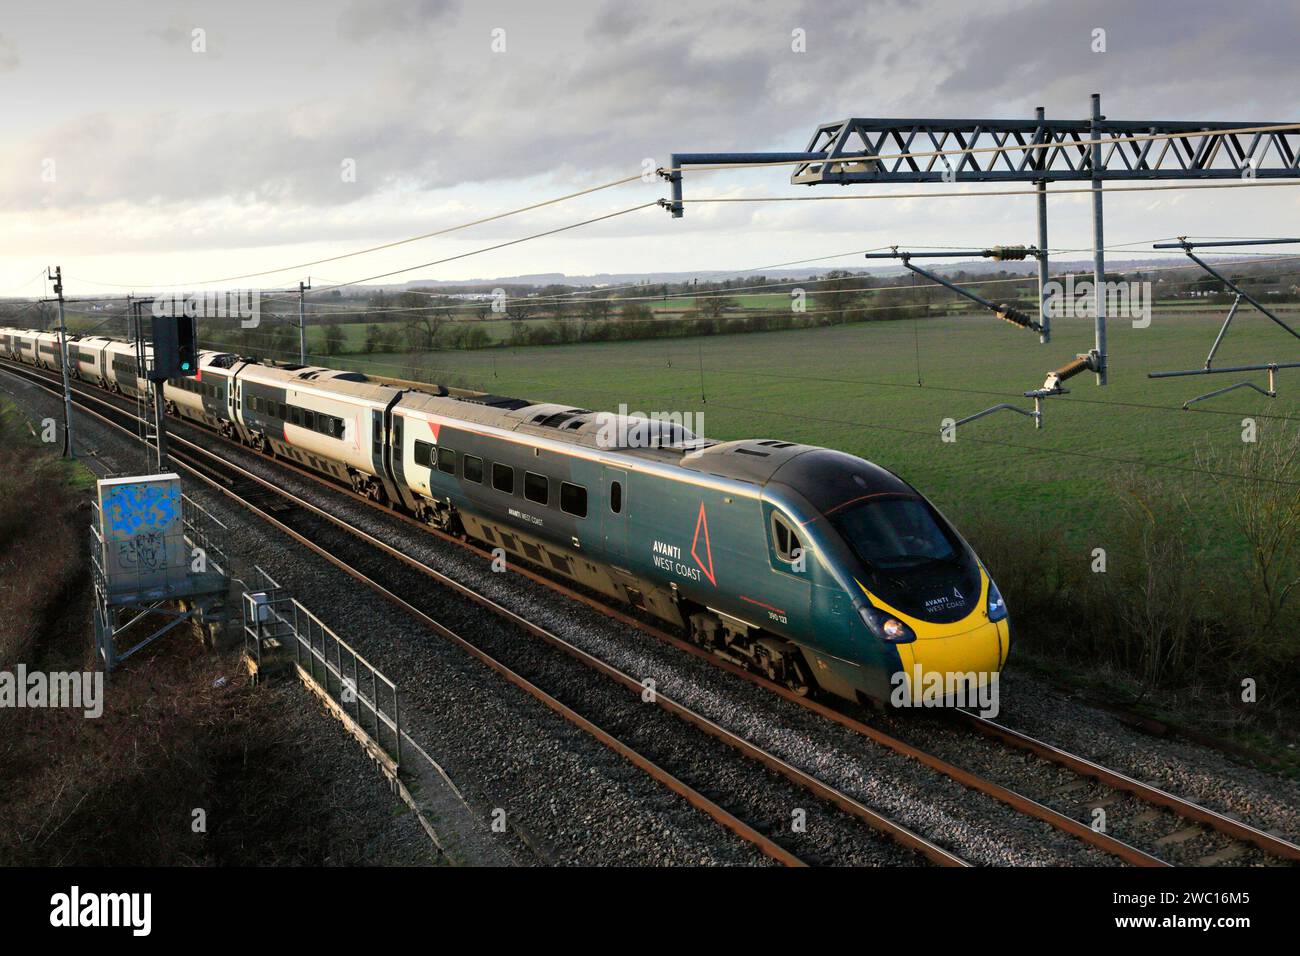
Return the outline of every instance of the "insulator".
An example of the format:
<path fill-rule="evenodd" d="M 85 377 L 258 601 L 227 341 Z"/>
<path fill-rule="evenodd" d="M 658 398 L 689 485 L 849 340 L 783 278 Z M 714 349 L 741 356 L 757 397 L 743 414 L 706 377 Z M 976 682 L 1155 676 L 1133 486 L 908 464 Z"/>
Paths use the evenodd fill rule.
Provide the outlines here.
<path fill-rule="evenodd" d="M 1014 325 L 1040 332 L 1043 330 L 1040 323 L 1032 318 L 1026 313 L 1007 304 L 1002 304 L 997 307 L 997 317 Z"/>
<path fill-rule="evenodd" d="M 1056 391 L 1060 389 L 1061 383 L 1077 375 L 1090 370 L 1095 371 L 1098 365 L 1091 354 L 1080 356 L 1048 374 L 1044 383 L 1043 390 L 1048 391 Z"/>
<path fill-rule="evenodd" d="M 1085 356 L 1081 356 L 1055 370 L 1051 374 L 1056 376 L 1059 380 L 1064 381 L 1076 375 L 1089 370 L 1091 366 L 1089 358 Z"/>
<path fill-rule="evenodd" d="M 987 250 L 985 254 L 987 257 L 997 261 L 1003 261 L 1022 260 L 1026 258 L 1029 253 L 1027 247 L 1021 245 L 1019 246 L 995 246 Z"/>

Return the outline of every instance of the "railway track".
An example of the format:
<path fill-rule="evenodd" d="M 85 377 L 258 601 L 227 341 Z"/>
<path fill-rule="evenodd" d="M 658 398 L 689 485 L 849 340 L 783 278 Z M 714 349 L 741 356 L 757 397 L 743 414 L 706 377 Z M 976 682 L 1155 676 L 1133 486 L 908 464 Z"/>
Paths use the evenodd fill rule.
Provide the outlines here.
<path fill-rule="evenodd" d="M 689 782 L 646 752 L 646 745 L 628 743 L 629 732 L 616 734 L 585 713 L 581 701 L 589 693 L 575 689 L 572 678 L 548 689 L 434 615 L 428 589 L 409 579 L 405 588 L 393 580 L 397 564 L 416 576 L 433 579 L 442 587 L 562 652 L 575 663 L 621 689 L 624 702 L 647 700 L 643 681 L 586 652 L 538 624 L 425 565 L 362 530 L 182 436 L 168 434 L 173 461 L 390 602 L 424 626 L 451 642 L 630 762 L 712 819 L 774 860 L 788 866 L 808 865 L 800 855 L 763 830 L 773 830 L 770 820 L 753 824 L 702 791 L 708 781 Z M 784 806 L 810 811 L 818 801 L 836 809 L 841 817 L 839 840 L 845 844 L 886 838 L 898 847 L 890 862 L 904 863 L 917 858 L 939 866 L 969 866 L 962 858 L 664 694 L 649 693 L 648 702 L 797 790 L 801 799 L 783 795 Z M 138 438 L 134 412 L 87 390 L 77 390 L 74 398 L 82 411 L 131 437 Z M 322 545 L 320 528 L 331 525 L 355 541 L 355 546 Z M 47 378 L 29 368 L 5 363 L 4 367 L 45 388 L 54 390 Z M 839 863 L 831 857 L 816 862 Z"/>
<path fill-rule="evenodd" d="M 1286 840 L 997 723 L 964 711 L 948 712 L 949 719 L 966 734 L 994 740 L 1105 788 L 1141 802 L 1144 815 L 1169 814 L 1178 828 L 1146 841 L 1150 847 L 1132 845 L 1049 804 L 1051 794 L 1037 800 L 875 727 L 835 706 L 799 695 L 701 649 L 666 630 L 531 568 L 513 562 L 510 569 L 538 584 L 727 671 L 891 751 L 912 759 L 972 790 L 995 799 L 1018 812 L 1044 822 L 1133 866 L 1170 866 L 1161 849 L 1192 838 L 1191 828 L 1206 828 L 1236 844 L 1252 847 L 1270 861 L 1300 862 L 1300 847 Z M 362 504 L 489 559 L 491 555 L 473 542 L 438 531 L 411 517 L 378 504 L 328 479 L 277 458 L 275 464 Z M 488 609 L 506 618 L 519 618 L 513 612 L 373 538 L 377 547 L 462 594 L 496 606 Z M 1227 846 L 1196 862 L 1219 864 L 1238 860 L 1243 854 Z M 551 633 L 534 634 L 593 661 L 592 666 L 609 666 Z M 28 366 L 4 364 L 53 391 L 55 383 Z M 671 700 L 666 708 L 685 719 L 713 723 Z M 87 388 L 81 394 L 126 416 L 133 414 Z M 633 676 L 606 674 L 632 691 L 642 686 Z M 900 840 L 883 818 L 868 824 Z M 797 775 L 804 773 L 769 754 L 772 770 L 783 764 Z M 1104 794 L 1091 800 L 1091 807 L 1115 802 Z M 226 460 L 189 442 L 214 460 Z M 821 794 L 822 798 L 837 802 L 834 794 Z M 763 757 L 752 754 L 753 759 L 766 763 Z M 857 803 L 842 793 L 841 799 Z"/>

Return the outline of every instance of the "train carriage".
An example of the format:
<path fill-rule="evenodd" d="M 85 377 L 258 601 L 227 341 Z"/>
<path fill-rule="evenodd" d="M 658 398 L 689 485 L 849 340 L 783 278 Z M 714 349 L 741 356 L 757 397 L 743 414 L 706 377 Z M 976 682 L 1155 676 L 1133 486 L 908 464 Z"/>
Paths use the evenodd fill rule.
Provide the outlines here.
<path fill-rule="evenodd" d="M 37 333 L 31 330 L 15 332 L 14 337 L 16 345 L 18 360 L 24 364 L 37 365 Z"/>
<path fill-rule="evenodd" d="M 36 345 L 36 363 L 39 367 L 49 370 L 62 370 L 62 351 L 59 334 L 52 332 L 39 332 L 34 334 Z"/>
<path fill-rule="evenodd" d="M 720 443 L 700 440 L 670 423 L 595 415 L 584 410 L 492 396 L 444 397 L 407 393 L 393 415 L 395 477 L 414 497 L 414 510 L 441 527 L 458 530 L 684 628 L 700 643 L 801 693 L 815 685 L 842 696 L 888 700 L 900 672 L 912 686 L 918 673 L 960 673 L 979 686 L 1000 670 L 1008 651 L 1008 632 L 1000 596 L 964 540 L 916 490 L 884 469 L 840 452 L 771 439 Z M 603 433 L 640 432 L 636 442 L 601 440 Z"/>
<path fill-rule="evenodd" d="M 107 348 L 114 340 L 104 336 L 89 336 L 70 339 L 68 346 L 70 361 L 70 366 L 76 377 L 105 388 L 108 383 L 108 369 Z"/>
<path fill-rule="evenodd" d="M 149 382 L 144 378 L 138 362 L 134 345 L 120 341 L 114 341 L 105 347 L 106 373 L 111 390 L 137 399 L 149 395 Z M 147 346 L 145 352 L 146 364 L 151 353 Z"/>
<path fill-rule="evenodd" d="M 228 437 L 233 437 L 235 432 L 231 424 L 234 416 L 230 403 L 230 390 L 234 367 L 244 364 L 244 360 L 233 354 L 202 350 L 198 357 L 198 375 L 169 379 L 164 384 L 164 399 L 167 403 L 168 413 L 223 432 Z"/>
<path fill-rule="evenodd" d="M 352 485 L 353 489 L 379 500 L 399 501 L 400 495 L 391 481 L 386 481 L 382 458 L 385 415 L 401 394 L 401 389 L 371 382 L 362 375 L 319 367 L 279 366 L 245 363 L 234 372 L 234 424 L 243 440 L 263 451 L 279 454 Z"/>

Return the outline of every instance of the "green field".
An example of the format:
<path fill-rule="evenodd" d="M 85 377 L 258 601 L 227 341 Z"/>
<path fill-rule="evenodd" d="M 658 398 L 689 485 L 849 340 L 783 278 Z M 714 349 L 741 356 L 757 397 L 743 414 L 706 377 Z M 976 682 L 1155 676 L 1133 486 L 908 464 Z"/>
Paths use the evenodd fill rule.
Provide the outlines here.
<path fill-rule="evenodd" d="M 1182 412 L 1183 400 L 1247 378 L 1264 385 L 1265 373 L 1148 381 L 1147 370 L 1200 368 L 1222 318 L 1216 312 L 1157 314 L 1148 329 L 1110 321 L 1111 384 L 1098 389 L 1091 373 L 1069 381 L 1070 394 L 1045 401 L 1044 429 L 1036 432 L 1030 419 L 1006 411 L 959 428 L 955 444 L 940 441 L 940 425 L 1004 401 L 1031 406 L 1019 393 L 1041 385 L 1046 372 L 1093 345 L 1090 320 L 1059 320 L 1050 345 L 1041 346 L 1035 336 L 981 315 L 860 324 L 798 331 L 667 340 L 339 358 L 338 363 L 377 373 L 603 409 L 625 403 L 635 411 L 704 412 L 704 434 L 709 438 L 772 437 L 830 446 L 868 458 L 904 475 L 956 519 L 981 509 L 1049 518 L 1073 533 L 1087 532 L 1095 514 L 1114 505 L 1109 479 L 1128 469 L 1172 484 L 1212 509 L 1211 480 L 1179 469 L 1197 467 L 1197 450 L 1241 450 L 1242 418 L 1256 416 L 1262 442 L 1300 420 L 1300 370 L 1278 372 L 1280 397 L 1270 400 L 1244 388 Z M 1260 314 L 1241 313 L 1215 359 L 1220 366 L 1300 359 L 1300 344 Z"/>

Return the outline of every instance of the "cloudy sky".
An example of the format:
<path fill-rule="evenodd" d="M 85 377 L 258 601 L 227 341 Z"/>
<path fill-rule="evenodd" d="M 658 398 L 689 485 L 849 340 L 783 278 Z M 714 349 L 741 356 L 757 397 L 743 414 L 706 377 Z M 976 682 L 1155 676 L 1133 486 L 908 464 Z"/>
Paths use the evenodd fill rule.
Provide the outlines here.
<path fill-rule="evenodd" d="M 1110 119 L 1300 120 L 1293 82 L 1300 7 L 1288 0 L 1247 2 L 1101 0 L 1087 4 L 1010 0 L 743 2 L 493 2 L 458 0 L 314 0 L 310 3 L 51 0 L 6 9 L 0 34 L 0 294 L 40 295 L 45 264 L 62 264 L 72 293 L 177 285 L 291 265 L 433 230 L 641 172 L 643 160 L 665 165 L 673 151 L 803 149 L 817 124 L 846 116 L 1027 117 L 1041 104 L 1052 117 L 1083 117 L 1096 90 Z M 571 274 L 745 268 L 881 245 L 955 245 L 1034 241 L 1033 199 L 1007 198 L 701 205 L 678 221 L 654 207 L 560 235 L 402 275 L 448 279 L 559 271 Z M 1256 235 L 1295 233 L 1300 188 L 1135 193 L 1107 200 L 1108 244 L 1176 235 Z M 658 180 L 629 184 L 527 214 L 366 256 L 260 278 L 265 287 L 348 280 L 439 259 L 655 200 L 667 193 Z M 810 195 L 788 184 L 788 169 L 688 175 L 688 196 Z M 1063 196 L 1052 202 L 1053 245 L 1086 247 L 1091 240 L 1087 197 Z M 1106 30 L 1106 52 L 1092 51 L 1096 28 Z M 804 31 L 806 52 L 791 49 L 794 30 Z"/>

